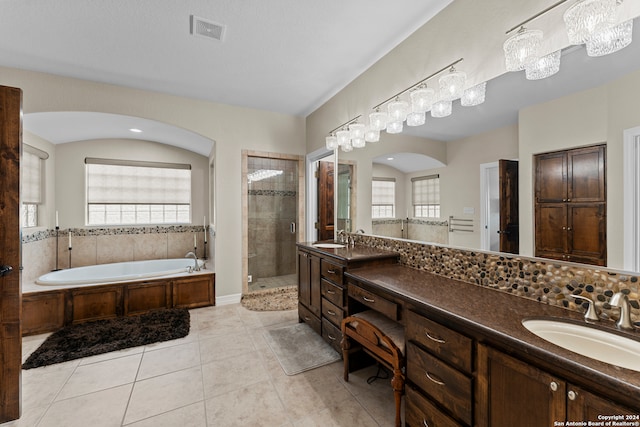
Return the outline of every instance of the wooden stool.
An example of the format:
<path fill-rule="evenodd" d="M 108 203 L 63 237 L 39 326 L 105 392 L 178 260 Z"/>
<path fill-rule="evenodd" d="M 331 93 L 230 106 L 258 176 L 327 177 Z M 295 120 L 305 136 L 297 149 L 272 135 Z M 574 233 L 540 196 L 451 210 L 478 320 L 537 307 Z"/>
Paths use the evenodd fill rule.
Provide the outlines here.
<path fill-rule="evenodd" d="M 405 346 L 404 329 L 402 325 L 373 310 L 368 310 L 345 318 L 342 322 L 341 327 L 343 336 L 342 345 L 344 364 L 344 380 L 348 382 L 349 370 L 349 354 L 351 350 L 350 340 L 357 342 L 364 351 L 393 372 L 391 384 L 394 391 L 396 412 L 395 423 L 397 427 L 401 427 L 401 397 L 404 393 L 405 376 L 403 370 L 405 366 L 404 350 Z"/>

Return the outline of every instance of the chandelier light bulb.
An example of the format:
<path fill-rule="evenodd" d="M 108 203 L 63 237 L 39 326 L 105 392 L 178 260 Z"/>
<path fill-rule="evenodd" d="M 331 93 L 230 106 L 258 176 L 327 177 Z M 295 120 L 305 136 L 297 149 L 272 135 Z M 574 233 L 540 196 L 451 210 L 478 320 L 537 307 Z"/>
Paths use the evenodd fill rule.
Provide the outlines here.
<path fill-rule="evenodd" d="M 486 89 L 486 81 L 469 88 L 465 90 L 461 98 L 461 106 L 475 106 L 484 103 L 485 99 Z"/>
<path fill-rule="evenodd" d="M 519 71 L 523 70 L 531 63 L 537 60 L 540 43 L 543 36 L 543 32 L 539 30 L 527 30 L 522 26 L 516 34 L 507 39 L 503 45 L 505 57 L 505 64 L 507 71 Z"/>
<path fill-rule="evenodd" d="M 463 93 L 466 82 L 466 73 L 457 71 L 452 67 L 448 73 L 439 78 L 439 92 L 442 100 L 448 101 L 452 101 L 461 97 Z"/>
<path fill-rule="evenodd" d="M 394 122 L 389 122 L 386 129 L 387 133 L 392 134 L 397 134 L 402 132 L 403 130 L 403 122 L 401 121 L 392 121 Z"/>
<path fill-rule="evenodd" d="M 588 56 L 595 57 L 607 55 L 618 51 L 626 47 L 632 42 L 633 24 L 633 20 L 629 20 L 620 24 L 595 32 L 592 36 L 586 43 L 586 49 Z"/>
<path fill-rule="evenodd" d="M 546 78 L 555 74 L 560 70 L 561 51 L 559 50 L 548 55 L 541 57 L 525 68 L 525 74 L 527 80 L 537 80 Z"/>
<path fill-rule="evenodd" d="M 389 120 L 391 122 L 401 122 L 405 120 L 409 111 L 409 106 L 407 102 L 396 98 L 396 100 L 388 104 L 388 108 Z"/>
<path fill-rule="evenodd" d="M 339 146 L 343 147 L 348 144 L 350 144 L 350 132 L 346 130 L 341 130 L 337 132 L 336 133 L 337 141 Z"/>
<path fill-rule="evenodd" d="M 370 126 L 371 130 L 381 131 L 385 129 L 388 121 L 388 116 L 386 112 L 382 112 L 378 109 L 369 115 L 370 122 Z"/>
<path fill-rule="evenodd" d="M 407 121 L 406 119 L 407 126 L 420 126 L 424 124 L 426 120 L 426 116 L 425 112 L 411 112 L 407 117 Z"/>
<path fill-rule="evenodd" d="M 435 101 L 435 90 L 422 85 L 410 93 L 411 104 L 411 108 L 414 113 L 421 113 L 428 112 Z"/>
<path fill-rule="evenodd" d="M 616 24 L 617 16 L 616 10 L 617 0 L 578 0 L 564 12 L 563 16 L 570 44 L 576 45 L 585 43 L 598 32 L 608 29 Z"/>
<path fill-rule="evenodd" d="M 442 118 L 451 115 L 452 111 L 452 101 L 439 101 L 433 104 L 431 111 L 431 116 L 435 118 Z"/>
<path fill-rule="evenodd" d="M 329 150 L 335 150 L 337 147 L 338 149 L 338 143 L 337 138 L 336 136 L 332 134 L 332 135 L 326 137 L 326 148 Z"/>

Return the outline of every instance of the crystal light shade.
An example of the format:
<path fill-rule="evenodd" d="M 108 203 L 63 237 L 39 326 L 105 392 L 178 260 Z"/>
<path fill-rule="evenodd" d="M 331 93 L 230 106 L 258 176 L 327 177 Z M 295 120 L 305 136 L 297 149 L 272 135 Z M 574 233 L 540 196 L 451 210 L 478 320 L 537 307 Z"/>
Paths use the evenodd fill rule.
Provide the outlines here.
<path fill-rule="evenodd" d="M 363 136 L 362 138 L 353 138 L 351 141 L 353 147 L 356 148 L 361 148 L 365 147 L 366 143 L 366 142 Z"/>
<path fill-rule="evenodd" d="M 350 136 L 352 140 L 355 139 L 364 139 L 365 127 L 365 125 L 361 123 L 353 123 L 349 125 Z"/>
<path fill-rule="evenodd" d="M 341 130 L 337 132 L 336 133 L 337 141 L 339 146 L 343 147 L 348 144 L 350 144 L 350 132 L 346 130 Z"/>
<path fill-rule="evenodd" d="M 396 98 L 396 100 L 388 104 L 388 108 L 389 120 L 391 122 L 401 122 L 405 120 L 409 111 L 409 106 L 407 102 Z"/>
<path fill-rule="evenodd" d="M 548 55 L 539 58 L 528 66 L 526 67 L 525 72 L 526 79 L 531 80 L 537 80 L 546 78 L 558 72 L 560 68 L 561 53 L 560 49 Z"/>
<path fill-rule="evenodd" d="M 344 145 L 341 146 L 341 150 L 344 152 L 351 152 L 353 150 L 353 146 L 351 145 L 351 141 L 348 141 L 348 143 Z"/>
<path fill-rule="evenodd" d="M 365 133 L 365 137 L 364 138 L 366 142 L 378 142 L 380 138 L 380 131 L 378 130 L 374 130 L 370 128 L 368 128 Z"/>
<path fill-rule="evenodd" d="M 452 101 L 439 101 L 434 103 L 431 110 L 431 116 L 435 118 L 442 118 L 451 115 L 452 111 Z"/>
<path fill-rule="evenodd" d="M 333 135 L 331 135 L 326 137 L 326 148 L 329 150 L 335 150 L 337 147 L 338 149 L 338 144 L 337 137 Z"/>
<path fill-rule="evenodd" d="M 432 105 L 435 101 L 435 93 L 434 89 L 425 86 L 421 86 L 414 90 L 410 94 L 412 112 L 419 113 L 430 111 Z"/>
<path fill-rule="evenodd" d="M 611 27 L 616 24 L 616 0 L 578 0 L 570 7 L 565 12 L 563 16 L 570 44 L 576 45 L 586 43 L 595 33 Z"/>
<path fill-rule="evenodd" d="M 452 68 L 449 73 L 444 75 L 439 78 L 439 93 L 442 100 L 447 101 L 452 101 L 461 97 L 463 93 L 466 82 L 466 73 L 458 71 L 456 71 Z"/>
<path fill-rule="evenodd" d="M 527 30 L 522 27 L 517 33 L 505 41 L 503 48 L 505 55 L 505 63 L 507 71 L 521 71 L 538 58 L 538 50 L 543 36 L 543 32 L 539 30 Z"/>
<path fill-rule="evenodd" d="M 388 116 L 386 112 L 382 112 L 377 110 L 369 115 L 370 122 L 370 126 L 371 130 L 381 131 L 385 129 L 388 121 Z"/>
<path fill-rule="evenodd" d="M 395 134 L 400 133 L 403 131 L 403 122 L 401 121 L 392 121 L 394 122 L 389 122 L 386 129 L 387 133 L 391 134 Z"/>
<path fill-rule="evenodd" d="M 629 20 L 620 24 L 595 32 L 591 38 L 586 43 L 586 49 L 588 56 L 595 57 L 602 56 L 619 51 L 630 44 L 632 40 L 633 26 L 633 20 Z"/>
<path fill-rule="evenodd" d="M 425 114 L 424 112 L 413 112 L 409 114 L 408 114 L 406 122 L 408 127 L 409 126 L 420 126 L 424 124 L 425 124 L 426 119 Z"/>
<path fill-rule="evenodd" d="M 486 87 L 486 82 L 483 82 L 465 90 L 461 98 L 461 106 L 475 106 L 481 104 L 485 101 Z"/>

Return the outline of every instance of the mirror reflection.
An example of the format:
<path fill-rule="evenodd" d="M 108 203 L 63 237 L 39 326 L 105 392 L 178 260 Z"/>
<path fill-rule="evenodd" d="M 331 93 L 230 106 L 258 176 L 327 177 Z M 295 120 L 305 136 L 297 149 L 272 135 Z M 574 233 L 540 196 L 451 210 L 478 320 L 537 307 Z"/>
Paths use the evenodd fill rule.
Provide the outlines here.
<path fill-rule="evenodd" d="M 487 83 L 486 103 L 475 107 L 461 107 L 456 100 L 452 116 L 444 118 L 428 118 L 425 126 L 405 127 L 403 134 L 393 135 L 382 132 L 380 141 L 348 153 L 338 152 L 339 163 L 351 163 L 353 185 L 349 189 L 349 214 L 351 230 L 362 229 L 368 234 L 438 243 L 457 247 L 506 252 L 595 264 L 635 271 L 640 269 L 629 256 L 629 247 L 638 247 L 638 235 L 631 236 L 624 220 L 630 201 L 624 193 L 629 187 L 625 150 L 632 145 L 634 128 L 640 135 L 640 117 L 637 113 L 637 100 L 640 93 L 640 42 L 636 41 L 616 54 L 596 58 L 588 57 L 581 45 L 563 50 L 561 72 L 546 79 L 535 81 L 526 80 L 523 73 L 507 73 Z M 537 155 L 556 152 L 570 168 L 572 149 L 603 145 L 602 165 L 597 158 L 580 163 L 585 171 L 574 180 L 598 181 L 600 196 L 585 197 L 583 203 L 600 203 L 599 208 L 587 214 L 578 212 L 574 205 L 557 205 L 555 213 L 538 204 L 536 197 L 536 169 Z M 554 241 L 534 236 L 545 216 L 565 223 L 565 234 L 574 234 L 573 239 Z M 601 228 L 595 243 L 570 227 L 572 219 L 578 228 Z M 572 190 L 565 168 L 563 183 L 565 196 L 551 202 L 562 204 Z M 337 198 L 339 212 L 344 206 L 340 189 Z M 602 173 L 590 174 L 591 167 L 601 167 Z M 599 250 L 605 252 L 600 261 L 594 258 Z M 565 219 L 556 218 L 562 210 Z"/>

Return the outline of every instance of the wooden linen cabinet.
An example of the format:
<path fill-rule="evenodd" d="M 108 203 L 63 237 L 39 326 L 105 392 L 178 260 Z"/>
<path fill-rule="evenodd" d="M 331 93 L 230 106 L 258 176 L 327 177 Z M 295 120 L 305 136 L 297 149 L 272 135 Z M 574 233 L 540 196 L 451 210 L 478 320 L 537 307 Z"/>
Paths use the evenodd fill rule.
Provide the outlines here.
<path fill-rule="evenodd" d="M 606 265 L 606 148 L 605 144 L 587 147 L 541 154 L 535 156 L 535 256 L 603 266 Z"/>

